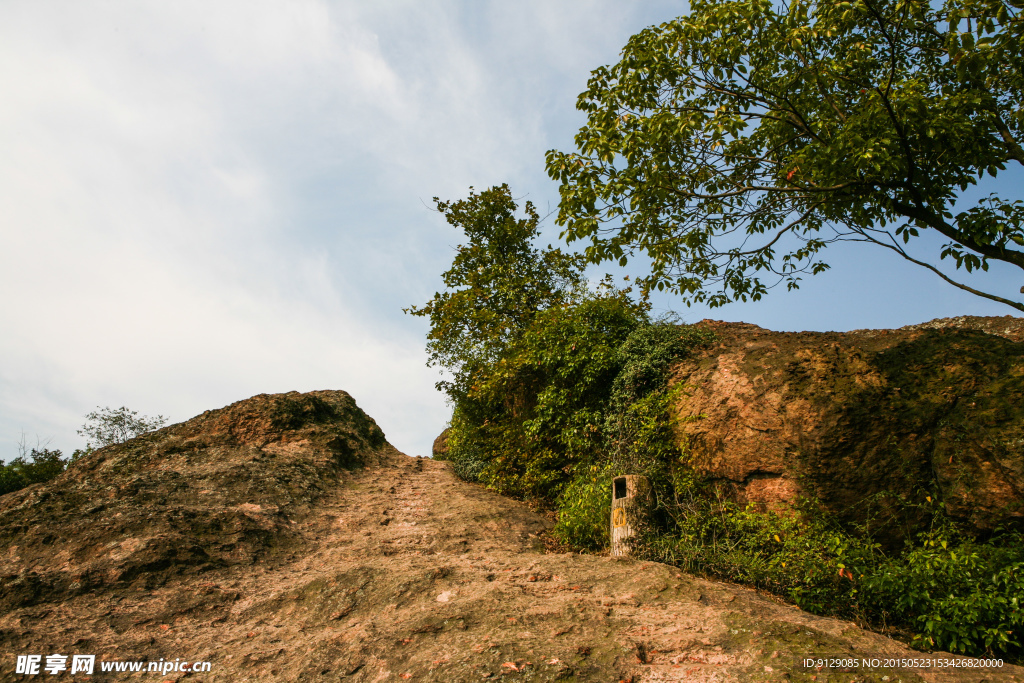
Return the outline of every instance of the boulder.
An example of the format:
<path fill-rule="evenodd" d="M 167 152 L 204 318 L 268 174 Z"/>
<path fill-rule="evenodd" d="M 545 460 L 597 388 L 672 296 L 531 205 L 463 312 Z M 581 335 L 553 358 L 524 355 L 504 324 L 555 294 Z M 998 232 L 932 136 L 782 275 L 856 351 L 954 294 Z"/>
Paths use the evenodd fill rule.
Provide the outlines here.
<path fill-rule="evenodd" d="M 432 446 L 432 456 L 439 459 L 444 459 L 448 453 L 448 446 L 449 428 L 445 428 L 435 439 Z"/>
<path fill-rule="evenodd" d="M 864 526 L 886 543 L 899 543 L 926 522 L 930 506 L 942 506 L 949 515 L 982 536 L 1003 524 L 1020 525 L 1024 513 L 1024 319 L 1007 316 L 942 319 L 894 330 L 860 330 L 843 333 L 772 332 L 750 324 L 707 321 L 699 323 L 718 334 L 718 343 L 674 367 L 671 384 L 684 387 L 677 405 L 677 437 L 696 469 L 733 501 L 766 509 L 793 510 L 799 498 L 814 499 L 846 523 Z"/>

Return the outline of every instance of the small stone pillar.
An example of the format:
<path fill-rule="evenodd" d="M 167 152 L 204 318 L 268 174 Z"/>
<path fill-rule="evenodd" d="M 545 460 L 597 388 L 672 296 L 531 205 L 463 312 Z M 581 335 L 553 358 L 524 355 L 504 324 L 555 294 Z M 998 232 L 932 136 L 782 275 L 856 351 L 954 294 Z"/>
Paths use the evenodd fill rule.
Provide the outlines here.
<path fill-rule="evenodd" d="M 639 527 L 641 521 L 646 517 L 650 502 L 650 485 L 646 477 L 639 475 L 625 475 L 613 479 L 612 486 L 611 527 L 611 556 L 627 556 L 631 554 L 631 542 Z"/>

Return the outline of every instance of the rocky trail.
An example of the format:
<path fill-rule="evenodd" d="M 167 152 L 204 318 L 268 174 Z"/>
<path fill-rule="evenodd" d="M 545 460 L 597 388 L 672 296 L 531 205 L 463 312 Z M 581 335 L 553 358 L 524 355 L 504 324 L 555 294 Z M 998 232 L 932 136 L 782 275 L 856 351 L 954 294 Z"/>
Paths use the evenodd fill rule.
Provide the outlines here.
<path fill-rule="evenodd" d="M 6 532 L 0 552 L 0 636 L 0 680 L 307 681 L 846 681 L 1024 681 L 1024 669 L 1012 666 L 985 670 L 885 667 L 885 658 L 953 657 L 921 653 L 847 622 L 817 617 L 740 587 L 697 579 L 662 564 L 599 556 L 546 552 L 543 537 L 552 523 L 523 505 L 456 478 L 444 462 L 406 456 L 379 442 L 359 466 L 338 467 L 323 453 L 353 451 L 324 430 L 330 416 L 289 422 L 292 436 L 276 438 L 269 422 L 254 431 L 253 412 L 242 403 L 157 433 L 147 450 L 96 452 L 95 460 L 51 483 L 0 498 L 0 525 Z M 160 499 L 155 510 L 170 517 L 196 507 L 194 493 L 224 497 L 219 504 L 231 516 L 234 541 L 202 540 L 196 515 L 190 527 L 117 526 L 134 510 L 80 499 L 84 491 L 105 491 L 104 467 L 119 462 L 117 472 L 136 472 L 142 493 L 161 487 L 171 471 L 194 472 L 177 483 L 181 492 Z M 250 468 L 314 460 L 330 483 L 300 507 L 276 504 L 251 480 L 238 495 L 208 490 L 212 458 Z M 14 673 L 17 654 L 95 654 L 98 661 L 177 659 L 211 662 L 206 673 L 103 673 L 24 676 Z M 882 659 L 878 666 L 841 671 L 801 666 L 800 659 L 812 655 Z M 212 423 L 227 425 L 228 440 L 193 443 Z M 245 553 L 239 550 L 248 536 L 262 538 Z M 329 404 L 340 392 L 316 392 Z M 276 396 L 300 403 L 311 395 Z M 188 538 L 199 544 L 185 554 Z M 176 549 L 153 556 L 155 547 Z"/>

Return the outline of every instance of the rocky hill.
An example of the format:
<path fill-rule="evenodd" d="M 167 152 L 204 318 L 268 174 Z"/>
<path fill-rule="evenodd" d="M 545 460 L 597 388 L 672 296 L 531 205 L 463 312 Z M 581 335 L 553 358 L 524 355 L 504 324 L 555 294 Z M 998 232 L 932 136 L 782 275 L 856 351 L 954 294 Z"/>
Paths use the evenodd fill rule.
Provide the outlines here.
<path fill-rule="evenodd" d="M 719 343 L 675 367 L 673 382 L 686 388 L 679 404 L 679 442 L 689 450 L 698 469 L 738 502 L 779 508 L 803 496 L 814 497 L 845 521 L 871 525 L 880 538 L 898 546 L 917 526 L 927 501 L 943 506 L 950 516 L 983 535 L 997 526 L 1024 524 L 1024 318 L 964 317 L 889 330 L 862 330 L 844 333 L 778 333 L 747 324 L 704 321 L 703 325 L 717 332 Z"/>
<path fill-rule="evenodd" d="M 19 655 L 41 655 L 41 680 L 114 681 L 126 679 L 220 681 L 719 681 L 1024 681 L 1024 669 L 895 668 L 885 658 L 922 658 L 922 654 L 846 622 L 813 616 L 747 589 L 688 577 L 663 564 L 546 551 L 544 538 L 551 521 L 523 505 L 454 478 L 446 463 L 404 456 L 387 443 L 379 427 L 341 390 L 257 396 L 90 455 L 55 480 L 0 497 L 0 682 L 35 679 L 15 672 Z M 799 662 L 807 655 L 880 658 L 878 665 L 842 672 L 810 669 Z M 163 676 L 103 670 L 116 662 L 155 662 Z M 96 655 L 93 674 L 70 673 L 73 655 Z M 44 671 L 48 654 L 68 657 L 59 679 Z M 209 663 L 209 671 L 183 673 L 177 661 Z"/>

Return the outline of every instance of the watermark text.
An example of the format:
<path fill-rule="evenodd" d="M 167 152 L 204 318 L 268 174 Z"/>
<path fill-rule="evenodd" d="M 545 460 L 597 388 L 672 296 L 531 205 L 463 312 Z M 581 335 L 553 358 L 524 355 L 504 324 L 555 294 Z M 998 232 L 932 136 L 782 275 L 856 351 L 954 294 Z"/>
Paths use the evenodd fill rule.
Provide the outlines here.
<path fill-rule="evenodd" d="M 174 672 L 189 673 L 210 672 L 212 662 L 183 660 L 181 658 L 153 660 L 105 660 L 97 661 L 96 655 L 28 654 L 17 656 L 15 673 L 25 675 L 59 675 L 65 673 L 91 675 L 97 672 L 153 673 L 164 675 Z"/>

